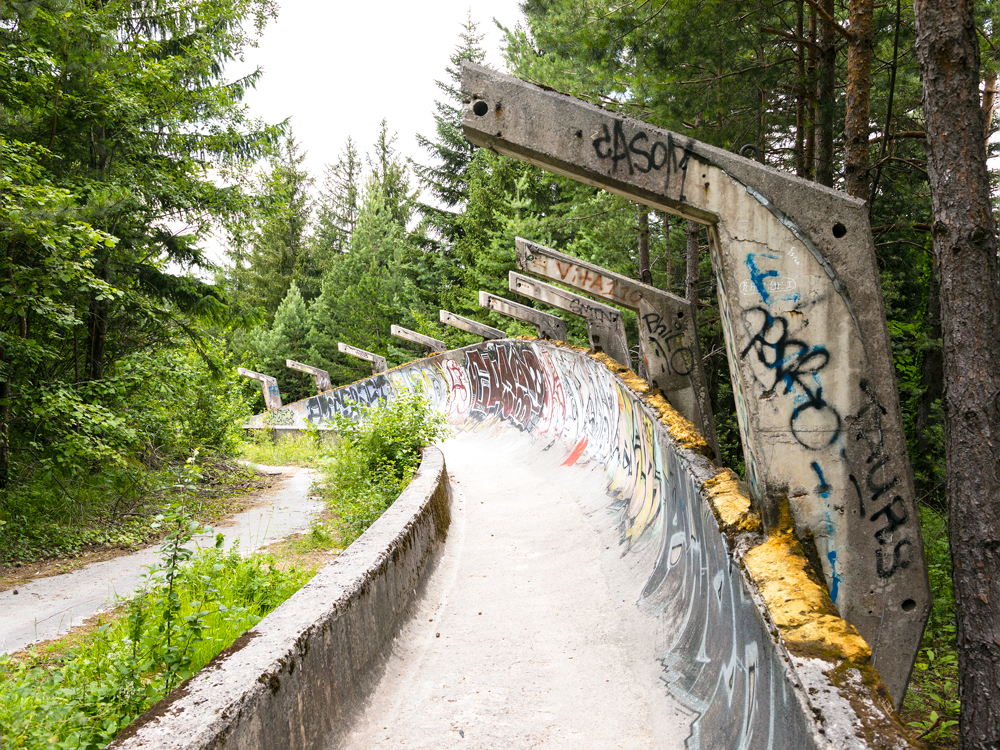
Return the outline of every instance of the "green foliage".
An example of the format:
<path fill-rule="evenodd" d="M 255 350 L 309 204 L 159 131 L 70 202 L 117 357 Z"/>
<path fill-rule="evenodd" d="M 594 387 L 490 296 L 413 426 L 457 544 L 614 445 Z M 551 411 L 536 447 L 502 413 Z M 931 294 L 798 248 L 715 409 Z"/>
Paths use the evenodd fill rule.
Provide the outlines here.
<path fill-rule="evenodd" d="M 434 409 L 421 391 L 401 392 L 394 400 L 370 406 L 356 405 L 359 416 L 356 421 L 340 415 L 334 425 L 340 437 L 328 455 L 324 470 L 325 480 L 323 492 L 331 508 L 338 516 L 342 543 L 346 545 L 362 534 L 395 500 L 412 478 L 419 466 L 422 448 L 447 437 L 449 433 L 444 415 Z"/>
<path fill-rule="evenodd" d="M 320 442 L 315 436 L 309 434 L 287 437 L 274 442 L 269 430 L 261 430 L 243 445 L 243 458 L 255 464 L 270 466 L 296 465 L 301 466 L 315 466 L 322 453 Z"/>
<path fill-rule="evenodd" d="M 952 742 L 957 740 L 957 720 L 960 709 L 958 690 L 958 665 L 954 600 L 951 575 L 952 571 L 946 517 L 931 507 L 923 506 L 921 510 L 921 520 L 930 587 L 933 595 L 932 608 L 904 704 L 904 715 L 923 717 L 910 720 L 909 725 L 925 734 L 928 741 Z"/>
<path fill-rule="evenodd" d="M 312 574 L 295 568 L 280 572 L 271 556 L 259 553 L 247 558 L 241 557 L 236 546 L 231 552 L 222 551 L 220 534 L 214 548 L 195 552 L 190 546 L 192 534 L 201 526 L 177 511 L 161 519 L 172 530 L 161 550 L 161 563 L 148 573 L 146 589 L 125 603 L 124 616 L 107 623 L 67 651 L 51 655 L 34 650 L 18 661 L 0 656 L 0 732 L 6 748 L 57 748 L 87 750 L 104 746 L 145 709 L 167 694 L 177 683 L 198 670 L 302 586 Z"/>

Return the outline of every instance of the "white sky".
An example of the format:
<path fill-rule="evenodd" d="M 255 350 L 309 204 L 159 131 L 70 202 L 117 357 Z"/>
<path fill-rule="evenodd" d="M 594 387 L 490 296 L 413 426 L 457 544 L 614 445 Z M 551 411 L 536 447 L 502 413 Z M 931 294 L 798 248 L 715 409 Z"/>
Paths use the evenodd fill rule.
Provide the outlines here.
<path fill-rule="evenodd" d="M 386 118 L 390 132 L 397 132 L 396 149 L 424 164 L 429 158 L 416 144 L 415 134 L 434 138 L 434 100 L 444 97 L 433 82 L 446 77 L 445 70 L 469 11 L 484 37 L 482 44 L 487 53 L 486 64 L 502 70 L 501 33 L 493 19 L 512 29 L 522 17 L 517 0 L 436 0 L 429 2 L 390 0 L 376 3 L 304 0 L 282 0 L 278 19 L 267 27 L 257 49 L 249 50 L 244 64 L 230 66 L 226 77 L 232 79 L 260 65 L 265 72 L 257 87 L 245 97 L 253 115 L 273 124 L 289 117 L 295 137 L 307 154 L 306 167 L 319 184 L 325 164 L 335 162 L 349 135 L 363 156 L 375 141 L 382 118 Z"/>

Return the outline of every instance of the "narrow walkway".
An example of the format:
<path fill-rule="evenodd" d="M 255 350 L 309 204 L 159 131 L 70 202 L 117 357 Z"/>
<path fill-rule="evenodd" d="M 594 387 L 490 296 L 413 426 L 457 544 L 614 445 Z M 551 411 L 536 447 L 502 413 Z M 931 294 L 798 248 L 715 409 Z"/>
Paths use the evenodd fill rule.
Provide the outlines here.
<path fill-rule="evenodd" d="M 653 624 L 633 606 L 645 580 L 630 580 L 620 559 L 612 518 L 605 510 L 583 511 L 606 504 L 593 496 L 601 478 L 586 470 L 551 468 L 551 457 L 534 450 L 511 454 L 473 435 L 461 435 L 442 446 L 455 493 L 451 528 L 439 563 L 431 575 L 410 619 L 396 640 L 382 680 L 343 746 L 355 750 L 374 748 L 668 748 L 682 748 L 691 718 L 666 702 L 653 652 Z M 639 664 L 638 654 L 650 655 Z"/>
<path fill-rule="evenodd" d="M 0 594 L 0 653 L 11 653 L 33 643 L 58 637 L 114 601 L 116 597 L 126 596 L 142 584 L 141 575 L 159 560 L 159 546 L 152 546 L 135 553 L 92 564 L 67 574 L 36 579 Z M 313 479 L 313 471 L 296 467 L 259 467 L 272 472 L 280 472 L 284 478 L 260 496 L 245 512 L 231 518 L 227 524 L 214 527 L 214 531 L 225 533 L 227 548 L 239 538 L 241 551 L 246 553 L 308 528 L 313 516 L 322 507 L 320 501 L 309 498 L 309 489 Z M 194 537 L 203 547 L 214 544 L 214 534 L 205 534 Z"/>

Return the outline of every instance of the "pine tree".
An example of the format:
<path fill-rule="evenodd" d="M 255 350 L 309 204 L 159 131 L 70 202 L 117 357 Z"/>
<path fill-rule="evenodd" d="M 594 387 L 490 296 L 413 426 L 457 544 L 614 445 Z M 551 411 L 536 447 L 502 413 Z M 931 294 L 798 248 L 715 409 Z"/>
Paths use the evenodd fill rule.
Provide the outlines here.
<path fill-rule="evenodd" d="M 418 144 L 428 152 L 435 163 L 428 166 L 415 165 L 415 170 L 422 184 L 437 201 L 438 205 L 418 204 L 427 226 L 448 244 L 455 242 L 458 212 L 451 210 L 461 207 L 468 198 L 468 169 L 476 149 L 464 136 L 462 129 L 461 90 L 461 65 L 464 60 L 479 64 L 486 57 L 481 45 L 483 35 L 477 33 L 478 24 L 473 21 L 470 12 L 460 34 L 460 42 L 450 57 L 450 65 L 445 69 L 449 80 L 436 82 L 437 87 L 446 95 L 446 100 L 435 100 L 435 123 L 436 141 L 421 135 L 416 136 Z"/>
<path fill-rule="evenodd" d="M 317 202 L 314 235 L 314 253 L 327 271 L 331 256 L 347 251 L 352 235 L 358 217 L 362 179 L 362 164 L 352 138 L 348 138 L 341 154 L 336 163 L 326 167 L 322 185 Z"/>

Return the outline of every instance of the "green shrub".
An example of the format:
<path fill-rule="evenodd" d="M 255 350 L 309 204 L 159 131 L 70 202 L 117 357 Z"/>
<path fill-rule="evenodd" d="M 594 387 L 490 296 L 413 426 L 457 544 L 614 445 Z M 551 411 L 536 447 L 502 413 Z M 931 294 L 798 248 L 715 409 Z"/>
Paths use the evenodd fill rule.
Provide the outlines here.
<path fill-rule="evenodd" d="M 391 505 L 413 477 L 419 465 L 422 448 L 448 436 L 449 432 L 444 415 L 433 408 L 425 395 L 418 390 L 400 393 L 394 401 L 378 403 L 370 407 L 357 405 L 360 416 L 356 421 L 342 416 L 336 419 L 335 426 L 340 437 L 323 463 L 325 478 L 324 493 L 331 508 L 339 517 L 338 525 L 345 545 L 357 538 Z"/>
<path fill-rule="evenodd" d="M 229 553 L 221 550 L 221 534 L 215 547 L 195 552 L 187 545 L 201 526 L 180 512 L 160 517 L 170 532 L 161 550 L 162 562 L 148 574 L 146 589 L 126 602 L 123 616 L 101 627 L 78 645 L 56 656 L 36 651 L 17 661 L 0 656 L 0 743 L 5 748 L 56 748 L 87 750 L 104 746 L 142 712 L 199 669 L 303 585 L 312 574 L 298 568 L 280 572 L 272 556 L 259 553 L 243 559 L 235 546 Z"/>

